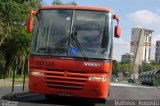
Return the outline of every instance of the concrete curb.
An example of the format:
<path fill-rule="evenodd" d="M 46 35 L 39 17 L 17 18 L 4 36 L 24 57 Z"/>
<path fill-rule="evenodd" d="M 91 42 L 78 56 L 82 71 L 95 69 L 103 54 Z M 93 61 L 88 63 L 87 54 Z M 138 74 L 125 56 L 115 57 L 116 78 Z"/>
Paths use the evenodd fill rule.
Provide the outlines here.
<path fill-rule="evenodd" d="M 33 94 L 28 92 L 24 92 L 24 93 L 15 94 L 17 98 L 20 98 L 32 96 L 41 95 L 39 93 L 35 93 Z"/>
<path fill-rule="evenodd" d="M 159 90 L 160 87 L 156 86 L 148 86 L 136 85 L 127 84 L 119 83 L 112 83 L 109 85 L 114 86 L 126 87 L 130 87 L 141 88 L 158 88 Z"/>

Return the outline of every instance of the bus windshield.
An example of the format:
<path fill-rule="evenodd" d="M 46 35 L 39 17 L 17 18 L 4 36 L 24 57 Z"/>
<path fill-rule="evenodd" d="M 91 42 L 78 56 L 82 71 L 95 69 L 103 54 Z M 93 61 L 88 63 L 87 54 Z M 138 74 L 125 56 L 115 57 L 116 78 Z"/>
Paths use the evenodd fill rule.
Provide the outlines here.
<path fill-rule="evenodd" d="M 110 13 L 106 12 L 97 11 L 77 10 L 66 10 L 60 9 L 58 10 L 40 10 L 38 15 L 37 16 L 37 20 L 34 27 L 31 54 L 40 55 L 59 56 L 64 57 L 93 58 L 106 59 L 110 58 L 111 53 L 112 33 L 111 29 L 110 31 L 112 20 L 111 22 L 111 17 Z"/>

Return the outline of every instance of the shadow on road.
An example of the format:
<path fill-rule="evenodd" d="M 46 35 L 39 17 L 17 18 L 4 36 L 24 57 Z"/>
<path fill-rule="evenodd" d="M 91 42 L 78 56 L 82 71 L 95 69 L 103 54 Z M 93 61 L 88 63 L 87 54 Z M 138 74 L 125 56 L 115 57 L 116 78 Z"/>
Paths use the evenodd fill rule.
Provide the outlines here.
<path fill-rule="evenodd" d="M 38 94 L 34 95 L 29 95 L 25 96 L 27 95 L 22 96 L 14 94 L 8 94 L 10 95 L 3 96 L 3 98 L 1 99 L 11 101 L 16 101 L 21 103 L 25 103 L 38 104 L 45 104 L 54 105 L 58 105 L 67 106 L 65 105 L 70 106 L 92 106 L 96 105 L 89 102 L 82 100 L 75 99 L 73 98 L 68 98 L 60 97 L 56 98 L 58 97 L 53 97 L 53 98 L 49 100 L 45 99 L 45 96 L 43 95 Z"/>

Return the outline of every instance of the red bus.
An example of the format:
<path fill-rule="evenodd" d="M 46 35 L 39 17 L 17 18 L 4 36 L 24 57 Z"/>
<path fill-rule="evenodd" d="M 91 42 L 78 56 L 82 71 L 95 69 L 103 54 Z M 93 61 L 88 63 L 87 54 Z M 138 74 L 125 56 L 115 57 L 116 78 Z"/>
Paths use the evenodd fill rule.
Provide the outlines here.
<path fill-rule="evenodd" d="M 81 98 L 85 99 L 96 100 L 96 102 L 105 102 L 106 98 L 108 97 L 110 84 L 110 80 L 112 69 L 112 58 L 113 36 L 113 22 L 114 18 L 117 22 L 114 31 L 114 35 L 119 38 L 120 34 L 119 20 L 118 16 L 112 14 L 112 11 L 109 9 L 96 7 L 82 6 L 62 5 L 64 6 L 44 6 L 40 7 L 38 11 L 32 11 L 29 18 L 27 22 L 27 32 L 32 32 L 32 37 L 32 43 L 29 61 L 29 91 L 33 93 L 39 93 L 44 94 L 48 97 L 53 96 L 67 96 L 76 98 Z M 34 23 L 34 27 L 32 31 L 33 17 L 34 14 L 36 16 L 36 20 Z"/>

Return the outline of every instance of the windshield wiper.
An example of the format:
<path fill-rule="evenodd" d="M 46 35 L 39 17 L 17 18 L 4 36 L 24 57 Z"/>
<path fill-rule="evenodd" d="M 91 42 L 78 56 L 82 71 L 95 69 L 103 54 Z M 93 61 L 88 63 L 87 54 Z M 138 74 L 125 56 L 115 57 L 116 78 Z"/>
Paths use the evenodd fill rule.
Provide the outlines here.
<path fill-rule="evenodd" d="M 73 31 L 73 33 L 71 35 L 72 39 L 74 39 L 76 44 L 77 44 L 78 47 L 85 58 L 87 60 L 88 60 L 88 56 L 87 56 L 85 51 L 77 38 L 77 32 Z"/>

